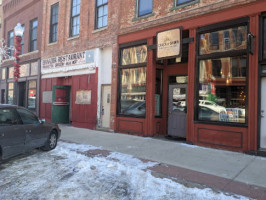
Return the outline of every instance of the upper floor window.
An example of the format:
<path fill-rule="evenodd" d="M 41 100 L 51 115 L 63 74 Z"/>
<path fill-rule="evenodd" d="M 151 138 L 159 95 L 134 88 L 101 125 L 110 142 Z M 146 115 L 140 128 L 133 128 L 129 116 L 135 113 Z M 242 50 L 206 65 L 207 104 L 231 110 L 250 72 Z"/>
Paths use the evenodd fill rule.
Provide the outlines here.
<path fill-rule="evenodd" d="M 21 55 L 24 53 L 24 34 L 22 35 L 22 40 L 21 40 Z M 23 30 L 25 30 L 25 26 L 24 25 L 22 25 Z M 25 32 L 23 31 L 23 32 Z"/>
<path fill-rule="evenodd" d="M 143 15 L 151 14 L 152 12 L 153 4 L 153 0 L 138 0 L 138 17 L 145 16 Z"/>
<path fill-rule="evenodd" d="M 71 14 L 70 25 L 70 37 L 76 36 L 79 35 L 79 31 L 80 17 L 80 0 L 72 0 Z"/>
<path fill-rule="evenodd" d="M 58 41 L 57 40 L 57 35 L 58 19 L 58 12 L 59 4 L 57 3 L 51 6 L 51 11 L 50 26 L 50 36 L 49 41 L 50 43 Z"/>
<path fill-rule="evenodd" d="M 37 19 L 35 19 L 31 21 L 30 24 L 30 52 L 37 50 L 37 31 L 38 23 Z"/>
<path fill-rule="evenodd" d="M 97 29 L 107 26 L 108 7 L 108 0 L 96 0 L 96 29 Z"/>
<path fill-rule="evenodd" d="M 192 2 L 198 1 L 196 0 L 175 0 L 176 5 L 174 6 L 178 6 Z"/>
<path fill-rule="evenodd" d="M 13 30 L 11 31 L 9 31 L 8 34 L 8 47 L 11 47 L 11 49 L 14 45 L 14 34 Z M 8 51 L 8 56 L 11 57 L 13 56 L 13 51 L 14 50 L 10 49 Z"/>

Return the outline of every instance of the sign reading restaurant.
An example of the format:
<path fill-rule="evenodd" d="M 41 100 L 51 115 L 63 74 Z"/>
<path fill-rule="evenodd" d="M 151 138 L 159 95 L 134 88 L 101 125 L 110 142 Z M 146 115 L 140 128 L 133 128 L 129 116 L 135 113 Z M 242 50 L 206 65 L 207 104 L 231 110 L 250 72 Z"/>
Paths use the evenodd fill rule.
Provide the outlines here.
<path fill-rule="evenodd" d="M 91 59 L 94 55 L 93 51 L 81 51 L 83 52 L 78 52 L 70 54 L 63 55 L 46 59 L 43 59 L 41 62 L 42 74 L 60 72 L 64 72 L 82 69 L 90 69 L 93 71 L 95 70 L 95 66 L 94 59 Z"/>
<path fill-rule="evenodd" d="M 157 59 L 172 58 L 181 57 L 182 49 L 182 40 L 181 42 L 182 36 L 182 30 L 180 26 L 179 28 L 177 28 L 157 33 Z"/>

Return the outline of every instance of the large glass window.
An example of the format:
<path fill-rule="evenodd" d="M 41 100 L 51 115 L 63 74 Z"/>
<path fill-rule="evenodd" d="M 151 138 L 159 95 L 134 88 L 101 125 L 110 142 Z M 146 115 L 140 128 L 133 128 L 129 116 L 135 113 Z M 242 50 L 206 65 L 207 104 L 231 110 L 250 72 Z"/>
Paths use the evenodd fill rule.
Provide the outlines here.
<path fill-rule="evenodd" d="M 14 94 L 14 83 L 8 83 L 8 101 L 7 99 L 8 104 L 13 104 Z"/>
<path fill-rule="evenodd" d="M 29 76 L 29 64 L 24 64 L 20 66 L 20 77 L 24 77 Z"/>
<path fill-rule="evenodd" d="M 1 77 L 2 80 L 5 80 L 6 78 L 6 68 L 2 68 Z"/>
<path fill-rule="evenodd" d="M 120 59 L 121 67 L 119 68 L 120 72 L 119 98 L 118 103 L 118 114 L 136 117 L 145 117 L 146 113 L 146 69 L 147 45 L 140 45 L 140 46 L 128 48 L 121 49 L 121 57 Z M 130 67 L 133 63 L 135 67 Z M 142 52 L 142 56 L 138 53 Z M 141 48 L 143 51 L 140 51 Z"/>
<path fill-rule="evenodd" d="M 57 40 L 57 35 L 58 19 L 58 13 L 59 3 L 57 3 L 51 6 L 51 11 L 50 26 L 50 43 L 56 42 Z"/>
<path fill-rule="evenodd" d="M 97 29 L 107 26 L 108 9 L 108 0 L 96 0 L 96 29 Z"/>
<path fill-rule="evenodd" d="M 142 16 L 152 13 L 153 4 L 153 0 L 138 0 L 138 15 L 139 17 Z"/>
<path fill-rule="evenodd" d="M 11 57 L 13 56 L 13 52 L 12 48 L 14 45 L 14 34 L 13 30 L 11 31 L 9 31 L 8 34 L 8 47 L 10 47 L 8 50 L 8 56 Z"/>
<path fill-rule="evenodd" d="M 147 46 L 145 45 L 141 45 L 139 46 L 128 48 L 124 48 L 121 52 L 121 62 L 120 62 L 122 66 L 137 64 L 146 63 L 147 61 Z"/>
<path fill-rule="evenodd" d="M 9 67 L 8 70 L 8 77 L 9 79 L 13 79 L 14 77 L 14 67 Z"/>
<path fill-rule="evenodd" d="M 121 95 L 120 99 L 121 105 L 121 109 L 119 114 L 130 115 L 145 117 L 146 111 L 145 107 L 146 99 L 146 67 L 139 67 L 141 68 L 121 69 Z"/>
<path fill-rule="evenodd" d="M 208 54 L 221 52 L 233 50 L 237 50 L 246 49 L 247 47 L 247 26 L 237 26 L 239 27 L 235 27 L 217 31 L 213 32 L 204 33 L 200 35 L 201 39 L 200 40 L 200 55 L 204 55 Z"/>
<path fill-rule="evenodd" d="M 30 70 L 30 75 L 33 76 L 38 75 L 38 62 L 35 62 L 31 63 L 30 67 L 31 65 Z"/>
<path fill-rule="evenodd" d="M 29 80 L 28 95 L 28 108 L 34 110 L 36 109 L 36 94 L 37 84 L 36 80 L 31 80 L 30 82 Z"/>
<path fill-rule="evenodd" d="M 70 37 L 76 36 L 79 35 L 80 16 L 80 0 L 72 0 L 71 16 L 70 23 Z"/>
<path fill-rule="evenodd" d="M 212 121 L 228 123 L 238 123 L 242 124 L 246 122 L 247 94 L 247 51 L 244 49 L 247 49 L 247 24 L 226 29 L 223 29 L 213 32 L 212 31 L 199 34 L 200 41 L 199 50 L 199 57 L 198 92 L 197 119 L 204 121 Z"/>
<path fill-rule="evenodd" d="M 37 19 L 35 19 L 31 21 L 30 24 L 30 52 L 38 50 L 37 49 L 37 31 L 38 23 Z"/>

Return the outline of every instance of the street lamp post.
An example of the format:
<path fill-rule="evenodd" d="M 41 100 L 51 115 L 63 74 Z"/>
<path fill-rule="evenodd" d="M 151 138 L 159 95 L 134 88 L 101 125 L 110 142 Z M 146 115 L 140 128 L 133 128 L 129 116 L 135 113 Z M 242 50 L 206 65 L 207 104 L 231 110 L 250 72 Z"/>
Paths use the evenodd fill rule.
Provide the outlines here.
<path fill-rule="evenodd" d="M 14 85 L 15 93 L 14 92 L 15 98 L 15 104 L 19 105 L 18 104 L 18 83 L 18 79 L 20 76 L 20 66 L 19 62 L 20 60 L 19 56 L 21 53 L 21 44 L 22 38 L 24 31 L 24 30 L 20 23 L 19 22 L 15 28 L 14 27 L 15 40 L 15 44 L 14 59 L 15 57 L 14 66 L 14 81 L 15 81 Z"/>

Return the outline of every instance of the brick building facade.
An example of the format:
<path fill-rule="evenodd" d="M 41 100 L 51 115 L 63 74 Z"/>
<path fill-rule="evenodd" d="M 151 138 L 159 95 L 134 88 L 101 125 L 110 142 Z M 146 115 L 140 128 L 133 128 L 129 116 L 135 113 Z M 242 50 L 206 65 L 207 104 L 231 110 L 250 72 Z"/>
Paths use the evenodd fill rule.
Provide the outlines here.
<path fill-rule="evenodd" d="M 40 117 L 54 122 L 65 123 L 72 122 L 73 126 L 84 127 L 93 129 L 97 127 L 102 128 L 112 128 L 113 120 L 110 116 L 111 104 L 111 82 L 112 66 L 116 66 L 116 56 L 117 48 L 118 12 L 117 1 L 98 1 L 97 6 L 95 1 L 69 1 L 63 0 L 57 1 L 53 0 L 49 0 L 44 2 L 43 13 L 42 52 L 42 61 L 41 102 Z M 57 25 L 56 34 L 52 34 L 53 30 Z M 64 120 L 61 116 L 65 116 Z"/>
<path fill-rule="evenodd" d="M 22 75 L 15 88 L 12 74 L 13 59 L 4 60 L 1 71 L 1 103 L 15 103 L 30 108 L 48 121 L 60 123 L 71 123 L 76 127 L 114 129 L 114 131 L 144 136 L 164 135 L 185 138 L 186 142 L 204 146 L 254 153 L 265 154 L 266 140 L 264 111 L 266 108 L 264 91 L 266 87 L 265 77 L 266 71 L 266 3 L 261 0 L 224 0 L 220 1 L 210 0 L 168 0 L 164 1 L 154 0 L 99 0 L 85 2 L 81 0 L 50 0 L 46 1 L 30 0 L 8 0 L 3 2 L 4 30 L 3 36 L 9 45 L 13 42 L 12 31 L 19 18 L 25 29 L 23 46 L 25 51 L 21 57 Z M 31 38 L 34 30 L 37 34 L 37 38 Z M 31 41 L 35 41 L 36 45 L 30 46 Z"/>
<path fill-rule="evenodd" d="M 266 140 L 264 111 L 265 107 L 265 97 L 262 91 L 265 87 L 265 26 L 265 1 L 246 0 L 214 1 L 190 0 L 184 1 L 172 0 L 162 1 L 156 0 L 150 1 L 130 0 L 121 2 L 120 25 L 118 36 L 118 69 L 113 71 L 113 76 L 116 81 L 117 100 L 115 111 L 115 131 L 144 136 L 165 135 L 184 138 L 188 143 L 245 152 L 265 154 Z M 181 55 L 169 57 L 160 57 L 159 50 L 169 52 L 176 51 L 181 49 Z"/>
<path fill-rule="evenodd" d="M 0 95 L 1 103 L 6 103 L 17 104 L 28 108 L 37 114 L 39 114 L 39 96 L 40 78 L 41 36 L 42 13 L 40 11 L 43 5 L 41 0 L 25 0 L 21 1 L 11 0 L 7 0 L 2 2 L 3 14 L 3 38 L 5 39 L 6 45 L 10 47 L 14 46 L 15 35 L 14 34 L 14 27 L 20 22 L 24 28 L 24 35 L 22 41 L 22 54 L 20 57 L 20 77 L 16 85 L 14 80 L 13 51 L 8 51 L 9 57 L 7 57 L 3 60 L 1 68 L 1 91 Z"/>

